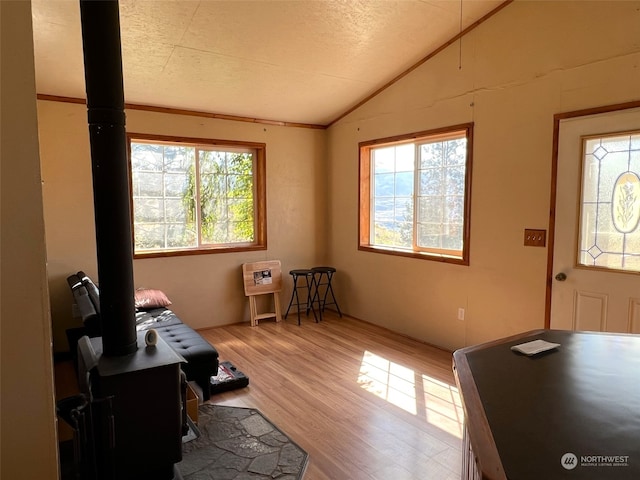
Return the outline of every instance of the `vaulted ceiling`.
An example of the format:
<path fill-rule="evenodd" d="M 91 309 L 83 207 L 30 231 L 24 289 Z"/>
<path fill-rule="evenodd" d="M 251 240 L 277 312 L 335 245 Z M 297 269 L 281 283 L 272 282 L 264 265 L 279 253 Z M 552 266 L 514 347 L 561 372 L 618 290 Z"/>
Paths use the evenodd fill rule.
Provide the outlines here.
<path fill-rule="evenodd" d="M 327 125 L 422 60 L 502 4 L 504 0 L 227 0 L 120 0 L 120 11 L 125 97 L 127 103 L 192 110 L 225 115 L 293 123 Z M 37 93 L 45 95 L 85 98 L 79 0 L 32 0 Z"/>

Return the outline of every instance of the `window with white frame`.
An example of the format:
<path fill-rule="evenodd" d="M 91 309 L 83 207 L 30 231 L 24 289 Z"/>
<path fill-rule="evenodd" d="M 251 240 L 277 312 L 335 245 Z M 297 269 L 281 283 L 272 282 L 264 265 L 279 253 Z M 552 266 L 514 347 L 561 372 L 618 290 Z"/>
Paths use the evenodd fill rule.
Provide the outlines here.
<path fill-rule="evenodd" d="M 135 256 L 158 256 L 250 250 L 266 248 L 265 193 L 264 176 L 265 144 L 231 142 L 199 139 L 186 139 L 135 134 L 129 134 L 134 252 Z"/>
<path fill-rule="evenodd" d="M 469 214 L 471 179 L 471 160 L 473 123 L 438 130 L 364 142 L 360 143 L 360 199 L 359 246 L 361 250 L 431 259 L 469 265 Z"/>

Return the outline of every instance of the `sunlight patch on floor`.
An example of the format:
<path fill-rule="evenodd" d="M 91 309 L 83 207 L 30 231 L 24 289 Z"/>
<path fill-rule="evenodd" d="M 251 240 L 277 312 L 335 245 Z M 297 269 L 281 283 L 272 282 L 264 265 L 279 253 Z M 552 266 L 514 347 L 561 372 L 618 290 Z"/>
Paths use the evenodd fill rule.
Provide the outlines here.
<path fill-rule="evenodd" d="M 425 401 L 425 415 L 428 422 L 449 433 L 462 439 L 464 417 L 462 405 L 459 393 L 457 388 L 446 383 L 433 378 L 426 375 L 422 375 L 423 392 Z"/>
<path fill-rule="evenodd" d="M 414 415 L 417 414 L 415 376 L 413 370 L 409 369 L 365 350 L 358 378 L 358 383 L 365 390 Z"/>
<path fill-rule="evenodd" d="M 364 351 L 358 378 L 358 384 L 366 391 L 414 415 L 420 415 L 429 423 L 446 432 L 458 438 L 462 438 L 464 417 L 460 396 L 456 387 L 426 375 L 417 373 L 413 370 L 368 351 Z"/>

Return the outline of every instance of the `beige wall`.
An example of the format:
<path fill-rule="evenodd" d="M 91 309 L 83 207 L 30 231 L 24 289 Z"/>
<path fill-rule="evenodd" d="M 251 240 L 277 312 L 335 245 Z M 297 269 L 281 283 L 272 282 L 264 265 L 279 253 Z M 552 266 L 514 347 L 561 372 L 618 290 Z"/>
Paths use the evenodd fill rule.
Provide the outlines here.
<path fill-rule="evenodd" d="M 562 112 L 640 99 L 640 1 L 611 2 L 515 2 L 463 38 L 461 69 L 457 42 L 326 131 L 290 128 L 128 110 L 127 129 L 135 132 L 267 142 L 267 176 L 269 249 L 265 252 L 134 260 L 135 285 L 163 288 L 174 302 L 174 310 L 195 329 L 248 320 L 248 310 L 241 283 L 240 266 L 243 262 L 267 259 L 282 259 L 286 280 L 282 298 L 285 305 L 290 293 L 288 269 L 328 261 L 340 269 L 334 283 L 342 309 L 348 314 L 450 349 L 544 326 L 547 249 L 522 246 L 524 228 L 548 229 L 553 115 Z M 456 124 L 475 121 L 470 260 L 466 267 L 357 251 L 358 142 Z M 79 267 L 96 276 L 89 154 L 85 106 L 43 101 L 38 103 L 44 185 L 45 215 L 55 349 L 65 350 L 64 329 L 78 322 L 71 318 L 71 298 L 64 278 Z M 466 310 L 465 321 L 456 320 L 459 307 Z"/>
<path fill-rule="evenodd" d="M 329 221 L 332 226 L 327 255 L 340 272 L 336 284 L 343 309 L 350 314 L 437 345 L 452 349 L 544 326 L 547 249 L 522 246 L 524 227 L 548 229 L 553 118 L 556 113 L 640 99 L 640 2 L 534 2 L 516 1 L 466 36 L 462 42 L 462 69 L 459 68 L 460 43 L 453 45 L 329 129 Z M 357 251 L 358 165 L 358 142 L 456 124 L 475 121 L 471 221 L 470 266 L 466 267 Z M 458 308 L 466 308 L 465 321 L 457 320 Z"/>
<path fill-rule="evenodd" d="M 248 320 L 248 302 L 244 294 L 241 273 L 241 263 L 270 259 L 280 259 L 285 273 L 285 288 L 281 295 L 283 304 L 291 292 L 288 270 L 312 265 L 322 259 L 326 200 L 323 160 L 325 156 L 325 130 L 300 129 L 131 110 L 127 112 L 127 132 L 250 141 L 266 143 L 268 247 L 267 251 L 142 259 L 134 260 L 135 285 L 163 289 L 173 302 L 172 309 L 187 323 L 196 329 Z M 67 350 L 65 329 L 79 323 L 71 314 L 71 295 L 65 279 L 80 268 L 97 279 L 90 155 L 85 105 L 81 105 L 39 100 L 38 106 L 49 274 L 56 351 Z"/>
<path fill-rule="evenodd" d="M 1 187 L 2 221 L 1 254 L 2 261 L 1 284 L 1 459 L 0 478 L 16 480 L 56 479 L 58 475 L 52 364 L 51 334 L 47 286 L 45 240 L 38 146 L 33 49 L 30 2 L 1 1 L 0 6 L 1 28 L 1 141 Z"/>
<path fill-rule="evenodd" d="M 136 284 L 162 287 L 175 302 L 175 311 L 196 328 L 247 319 L 247 309 L 241 286 L 239 265 L 246 261 L 281 258 L 284 270 L 327 260 L 341 270 L 335 280 L 340 302 L 345 312 L 450 349 L 543 325 L 546 250 L 521 247 L 523 227 L 547 228 L 552 117 L 554 113 L 638 99 L 640 82 L 639 1 L 630 2 L 516 2 L 464 38 L 462 69 L 458 69 L 456 44 L 329 130 L 327 169 L 324 164 L 325 132 L 133 112 L 128 112 L 128 127 L 131 131 L 267 141 L 269 248 L 266 252 L 141 260 L 134 261 Z M 31 30 L 29 2 L 1 1 L 0 6 L 2 61 L 2 280 L 1 338 L 2 444 L 1 477 L 15 479 L 57 479 L 51 355 L 40 181 L 38 159 Z M 472 219 L 471 266 L 463 267 L 357 252 L 357 145 L 359 141 L 468 121 L 476 122 Z M 53 321 L 58 333 L 72 322 L 64 277 L 80 267 L 95 275 L 89 160 L 84 106 L 38 102 L 44 205 Z M 468 309 L 465 322 L 455 320 L 458 307 Z"/>

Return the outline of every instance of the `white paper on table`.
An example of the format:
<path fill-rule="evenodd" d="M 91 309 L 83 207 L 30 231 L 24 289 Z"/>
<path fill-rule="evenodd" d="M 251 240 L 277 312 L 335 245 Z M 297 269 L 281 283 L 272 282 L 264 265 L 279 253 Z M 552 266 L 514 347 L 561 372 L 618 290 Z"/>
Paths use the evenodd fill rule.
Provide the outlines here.
<path fill-rule="evenodd" d="M 560 344 L 548 342 L 544 340 L 538 339 L 528 342 L 512 346 L 510 350 L 516 351 L 522 353 L 526 355 L 534 355 L 546 351 L 554 349 L 560 346 Z"/>

